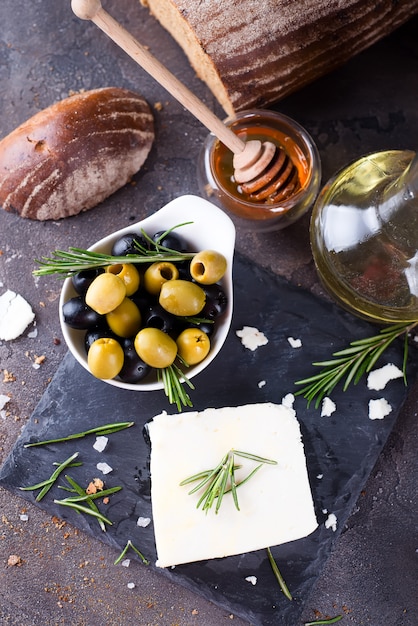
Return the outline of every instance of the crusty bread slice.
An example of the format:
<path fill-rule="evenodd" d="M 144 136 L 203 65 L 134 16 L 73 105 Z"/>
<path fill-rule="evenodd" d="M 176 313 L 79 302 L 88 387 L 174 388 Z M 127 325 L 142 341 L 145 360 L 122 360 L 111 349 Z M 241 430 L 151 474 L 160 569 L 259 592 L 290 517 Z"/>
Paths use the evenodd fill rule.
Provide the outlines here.
<path fill-rule="evenodd" d="M 0 142 L 0 203 L 5 210 L 17 213 L 26 218 L 41 220 L 64 218 L 92 208 L 128 182 L 141 167 L 148 155 L 154 140 L 153 116 L 147 103 L 142 96 L 129 90 L 109 87 L 76 94 L 54 104 L 38 113 L 14 130 Z"/>
<path fill-rule="evenodd" d="M 208 86 L 228 114 L 245 109 L 265 107 L 339 66 L 350 58 L 392 31 L 418 12 L 418 0 L 404 0 L 400 3 L 389 0 L 230 0 L 226 2 L 218 0 L 140 0 L 170 33 L 183 49 L 197 74 Z"/>

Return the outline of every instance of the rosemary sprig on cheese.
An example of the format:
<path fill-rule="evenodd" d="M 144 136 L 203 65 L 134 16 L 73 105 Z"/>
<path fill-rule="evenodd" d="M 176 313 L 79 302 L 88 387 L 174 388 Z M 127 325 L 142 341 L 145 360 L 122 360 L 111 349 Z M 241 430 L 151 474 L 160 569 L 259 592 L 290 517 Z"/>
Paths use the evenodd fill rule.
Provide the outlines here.
<path fill-rule="evenodd" d="M 333 353 L 332 358 L 325 361 L 315 362 L 311 365 L 322 367 L 321 371 L 316 375 L 296 381 L 295 385 L 305 385 L 302 389 L 296 391 L 295 395 L 303 395 L 309 404 L 315 399 L 315 408 L 319 407 L 320 403 L 325 396 L 330 394 L 339 382 L 344 379 L 343 391 L 346 391 L 351 383 L 357 384 L 363 375 L 370 372 L 373 367 L 385 351 L 395 340 L 404 335 L 403 352 L 403 374 L 406 385 L 406 367 L 408 355 L 408 333 L 418 325 L 418 321 L 392 324 L 380 330 L 378 334 L 351 342 L 348 348 Z"/>
<path fill-rule="evenodd" d="M 253 475 L 265 464 L 277 465 L 276 461 L 245 452 L 232 449 L 226 453 L 220 462 L 215 468 L 197 473 L 181 481 L 180 486 L 188 485 L 194 482 L 199 481 L 195 487 L 188 492 L 190 496 L 204 489 L 203 493 L 200 497 L 195 508 L 200 508 L 207 513 L 213 506 L 216 501 L 215 513 L 218 513 L 225 494 L 232 493 L 235 506 L 238 511 L 240 510 L 237 494 L 237 488 L 248 482 Z M 235 471 L 242 467 L 235 464 L 235 456 L 254 461 L 259 464 L 240 482 L 236 482 Z"/>

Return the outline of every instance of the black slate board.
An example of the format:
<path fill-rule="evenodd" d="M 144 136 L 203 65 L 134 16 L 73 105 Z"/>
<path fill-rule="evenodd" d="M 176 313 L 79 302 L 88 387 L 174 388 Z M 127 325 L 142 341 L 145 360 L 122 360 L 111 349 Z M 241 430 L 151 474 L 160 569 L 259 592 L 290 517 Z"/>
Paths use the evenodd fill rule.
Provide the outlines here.
<path fill-rule="evenodd" d="M 130 539 L 154 564 L 156 557 L 152 523 L 146 528 L 137 527 L 138 516 L 152 518 L 150 495 L 149 448 L 143 433 L 143 424 L 162 410 L 172 411 L 162 391 L 141 393 L 117 389 L 90 377 L 68 352 L 0 472 L 0 484 L 15 493 L 115 548 L 118 554 Z M 360 493 L 393 426 L 406 395 L 403 380 L 392 381 L 383 392 L 370 392 L 364 380 L 344 393 L 337 389 L 332 396 L 337 408 L 331 417 L 321 417 L 319 409 L 307 408 L 305 400 L 297 396 L 294 406 L 302 429 L 309 474 L 319 523 L 318 529 L 307 538 L 271 549 L 294 598 L 292 603 L 280 592 L 264 550 L 243 555 L 179 566 L 173 569 L 158 571 L 257 626 L 277 624 L 295 626 L 305 601 Z M 237 256 L 234 265 L 235 304 L 231 331 L 219 357 L 195 379 L 196 389 L 192 394 L 195 409 L 269 401 L 280 403 L 286 394 L 295 391 L 294 381 L 311 374 L 313 361 L 329 357 L 332 352 L 348 345 L 349 341 L 376 333 L 377 328 L 357 318 Z M 67 471 L 80 484 L 85 485 L 101 473 L 95 468 L 98 461 L 106 461 L 114 470 L 105 477 L 106 487 L 122 485 L 124 489 L 113 496 L 105 511 L 114 524 L 106 533 L 101 532 L 96 520 L 56 504 L 52 500 L 69 495 L 56 487 L 39 503 L 35 502 L 36 492 L 22 492 L 19 487 L 37 483 L 52 474 L 54 462 L 64 460 L 77 450 L 84 465 Z M 59 437 L 111 422 L 135 420 L 135 427 L 111 435 L 108 446 L 102 454 L 93 450 L 94 437 L 52 445 L 25 449 L 23 443 Z M 255 326 L 266 334 L 269 343 L 252 352 L 243 347 L 235 333 L 245 325 Z M 368 399 L 384 396 L 392 406 L 392 413 L 382 420 L 373 421 L 368 418 Z M 402 347 L 398 343 L 387 352 L 381 364 L 392 362 L 402 367 Z M 414 350 L 409 361 L 409 380 L 415 379 L 418 361 Z M 331 511 L 337 518 L 337 531 L 325 527 L 324 522 Z M 301 338 L 302 348 L 291 348 L 287 337 Z M 249 576 L 257 576 L 256 586 L 245 580 Z M 136 558 L 131 550 L 128 557 Z"/>

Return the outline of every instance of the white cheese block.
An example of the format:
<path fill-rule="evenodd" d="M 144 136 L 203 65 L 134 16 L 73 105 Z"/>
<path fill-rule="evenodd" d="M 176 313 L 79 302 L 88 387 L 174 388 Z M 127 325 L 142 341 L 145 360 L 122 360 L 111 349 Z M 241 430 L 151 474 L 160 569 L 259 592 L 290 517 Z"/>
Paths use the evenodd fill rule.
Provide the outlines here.
<path fill-rule="evenodd" d="M 29 303 L 20 295 L 8 289 L 0 298 L 0 340 L 13 340 L 20 336 L 34 319 L 35 316 Z"/>
<path fill-rule="evenodd" d="M 164 413 L 155 417 L 148 426 L 151 443 L 151 493 L 158 566 L 163 567 L 244 553 L 296 540 L 313 532 L 317 525 L 299 424 L 294 410 L 288 407 L 271 403 L 256 404 L 171 415 Z M 200 493 L 189 495 L 189 491 L 196 484 L 180 486 L 181 481 L 198 472 L 214 468 L 231 448 L 277 461 L 277 465 L 264 464 L 248 482 L 237 489 L 240 510 L 236 510 L 231 493 L 225 494 L 217 515 L 214 507 L 207 512 L 196 508 Z M 237 482 L 249 474 L 256 464 L 244 458 L 235 457 L 242 468 L 236 471 Z"/>

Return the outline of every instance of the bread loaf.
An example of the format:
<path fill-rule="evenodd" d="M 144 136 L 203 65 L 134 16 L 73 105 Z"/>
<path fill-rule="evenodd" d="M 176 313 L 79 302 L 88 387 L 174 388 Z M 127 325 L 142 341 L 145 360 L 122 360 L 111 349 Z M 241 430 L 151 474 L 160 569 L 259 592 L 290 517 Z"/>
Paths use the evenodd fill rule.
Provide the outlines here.
<path fill-rule="evenodd" d="M 218 0 L 140 0 L 170 33 L 184 50 L 197 74 L 208 86 L 228 114 L 245 109 L 266 107 L 338 66 L 395 29 L 418 12 L 418 0 L 404 0 L 397 2 L 390 0 L 229 0 L 225 2 Z"/>
<path fill-rule="evenodd" d="M 58 102 L 38 113 L 13 131 L 0 142 L 0 204 L 5 210 L 16 212 L 23 217 L 40 220 L 58 219 L 73 215 L 93 207 L 128 182 L 143 164 L 151 148 L 154 138 L 153 116 L 148 105 L 142 96 L 128 90 L 109 87 L 76 94 Z"/>

